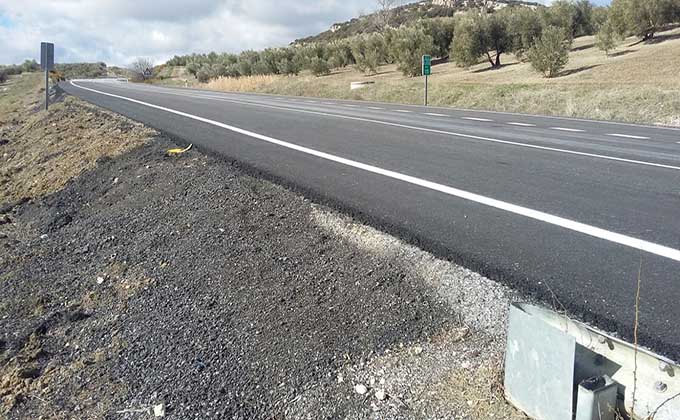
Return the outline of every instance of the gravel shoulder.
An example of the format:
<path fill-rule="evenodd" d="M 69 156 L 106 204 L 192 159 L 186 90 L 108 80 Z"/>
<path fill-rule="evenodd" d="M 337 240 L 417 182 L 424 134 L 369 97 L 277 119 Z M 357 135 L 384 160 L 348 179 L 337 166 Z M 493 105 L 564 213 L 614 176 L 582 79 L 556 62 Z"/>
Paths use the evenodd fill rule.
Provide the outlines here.
<path fill-rule="evenodd" d="M 3 127 L 0 214 L 0 419 L 133 418 L 167 418 L 318 419 L 525 418 L 502 399 L 501 367 L 507 304 L 518 297 L 506 288 L 361 224 L 271 182 L 251 176 L 238 166 L 192 150 L 172 157 L 165 152 L 177 146 L 162 134 L 71 97 L 47 113 L 26 107 L 11 112 L 11 128 Z"/>

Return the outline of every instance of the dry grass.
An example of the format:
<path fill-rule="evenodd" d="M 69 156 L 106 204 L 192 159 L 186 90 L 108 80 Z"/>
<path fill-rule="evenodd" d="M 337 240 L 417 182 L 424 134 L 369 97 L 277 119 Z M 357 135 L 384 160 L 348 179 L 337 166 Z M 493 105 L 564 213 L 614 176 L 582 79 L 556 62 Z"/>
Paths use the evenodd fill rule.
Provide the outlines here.
<path fill-rule="evenodd" d="M 14 79 L 7 87 L 6 95 L 0 97 L 0 139 L 8 141 L 0 146 L 0 203 L 14 202 L 22 199 L 33 198 L 52 193 L 62 188 L 70 179 L 95 166 L 97 159 L 119 155 L 143 143 L 155 135 L 154 131 L 110 112 L 105 112 L 73 97 L 67 97 L 64 102 L 52 105 L 48 112 L 40 109 L 40 86 L 42 79 L 39 74 L 26 74 L 22 77 Z"/>
<path fill-rule="evenodd" d="M 430 101 L 432 105 L 590 118 L 680 126 L 680 28 L 659 33 L 659 38 L 655 43 L 634 45 L 635 38 L 626 39 L 609 58 L 594 46 L 594 37 L 583 37 L 576 40 L 568 65 L 559 77 L 547 80 L 532 70 L 530 64 L 518 62 L 512 55 L 504 56 L 504 67 L 498 70 L 489 70 L 486 62 L 469 69 L 461 69 L 450 63 L 435 66 L 430 81 Z M 422 78 L 403 77 L 393 64 L 380 67 L 378 74 L 370 76 L 363 75 L 352 68 L 337 69 L 329 76 L 315 77 L 306 72 L 296 77 L 274 76 L 258 76 L 236 79 L 224 78 L 199 86 L 210 89 L 230 91 L 257 92 L 286 95 L 393 102 L 419 104 L 422 100 Z M 357 91 L 349 91 L 350 81 L 372 80 L 375 84 Z"/>
<path fill-rule="evenodd" d="M 253 76 L 236 78 L 224 77 L 208 82 L 205 86 L 206 88 L 214 90 L 233 91 L 266 91 L 270 86 L 274 86 L 283 83 L 285 84 L 290 77 L 269 75 L 255 75 Z"/>

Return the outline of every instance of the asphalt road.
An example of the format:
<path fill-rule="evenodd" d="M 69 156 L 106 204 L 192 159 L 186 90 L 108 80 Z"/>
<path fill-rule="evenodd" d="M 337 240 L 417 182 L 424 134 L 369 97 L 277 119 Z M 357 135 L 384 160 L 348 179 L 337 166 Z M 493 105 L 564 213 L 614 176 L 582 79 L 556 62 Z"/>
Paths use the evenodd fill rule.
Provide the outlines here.
<path fill-rule="evenodd" d="M 641 282 L 639 342 L 669 357 L 680 360 L 680 130 L 675 129 L 572 119 L 405 105 L 247 94 L 238 94 L 110 82 L 78 81 L 61 85 L 69 93 L 149 125 L 206 150 L 233 159 L 382 228 L 493 279 L 512 285 L 584 320 L 630 339 L 633 331 L 638 272 Z"/>

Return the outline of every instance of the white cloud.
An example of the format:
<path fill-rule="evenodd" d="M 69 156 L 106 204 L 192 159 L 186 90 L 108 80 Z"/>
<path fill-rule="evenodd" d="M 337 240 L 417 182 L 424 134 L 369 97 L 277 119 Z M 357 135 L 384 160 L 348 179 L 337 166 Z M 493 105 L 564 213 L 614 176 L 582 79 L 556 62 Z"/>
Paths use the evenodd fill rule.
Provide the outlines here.
<path fill-rule="evenodd" d="M 138 56 L 146 56 L 160 62 L 175 54 L 183 54 L 192 52 L 225 51 L 237 52 L 246 49 L 285 45 L 297 38 L 317 33 L 328 28 L 332 23 L 353 17 L 374 3 L 360 0 L 301 0 L 286 2 L 271 0 L 198 0 L 191 1 L 169 0 L 162 2 L 138 0 L 0 0 L 0 63 L 16 63 L 28 58 L 38 58 L 40 41 L 55 42 L 55 59 L 60 62 L 89 61 L 104 61 L 110 64 L 125 65 Z"/>

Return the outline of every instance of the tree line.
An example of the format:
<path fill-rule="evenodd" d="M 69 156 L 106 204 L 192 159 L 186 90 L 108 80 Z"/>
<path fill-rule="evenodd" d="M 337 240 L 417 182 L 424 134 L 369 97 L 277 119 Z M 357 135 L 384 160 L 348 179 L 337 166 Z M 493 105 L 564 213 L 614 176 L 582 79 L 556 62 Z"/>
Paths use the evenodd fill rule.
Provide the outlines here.
<path fill-rule="evenodd" d="M 597 35 L 597 45 L 608 53 L 623 36 L 637 35 L 642 41 L 652 39 L 657 31 L 670 23 L 680 21 L 680 0 L 613 0 L 611 7 L 594 7 L 589 0 L 557 0 L 548 7 L 533 8 L 518 6 L 509 6 L 498 10 L 483 8 L 452 17 L 424 19 L 395 28 L 388 22 L 380 31 L 327 42 L 319 42 L 257 51 L 249 50 L 238 54 L 216 53 L 176 56 L 166 63 L 172 66 L 183 66 L 202 83 L 214 78 L 273 74 L 296 75 L 304 69 L 317 76 L 329 74 L 332 69 L 353 65 L 366 74 L 374 74 L 381 64 L 395 64 L 404 75 L 417 76 L 421 74 L 421 57 L 425 54 L 442 59 L 448 59 L 465 69 L 486 60 L 492 69 L 502 67 L 504 54 L 512 53 L 521 60 L 530 62 L 533 67 L 547 77 L 556 76 L 566 64 L 573 39 L 585 35 Z"/>

